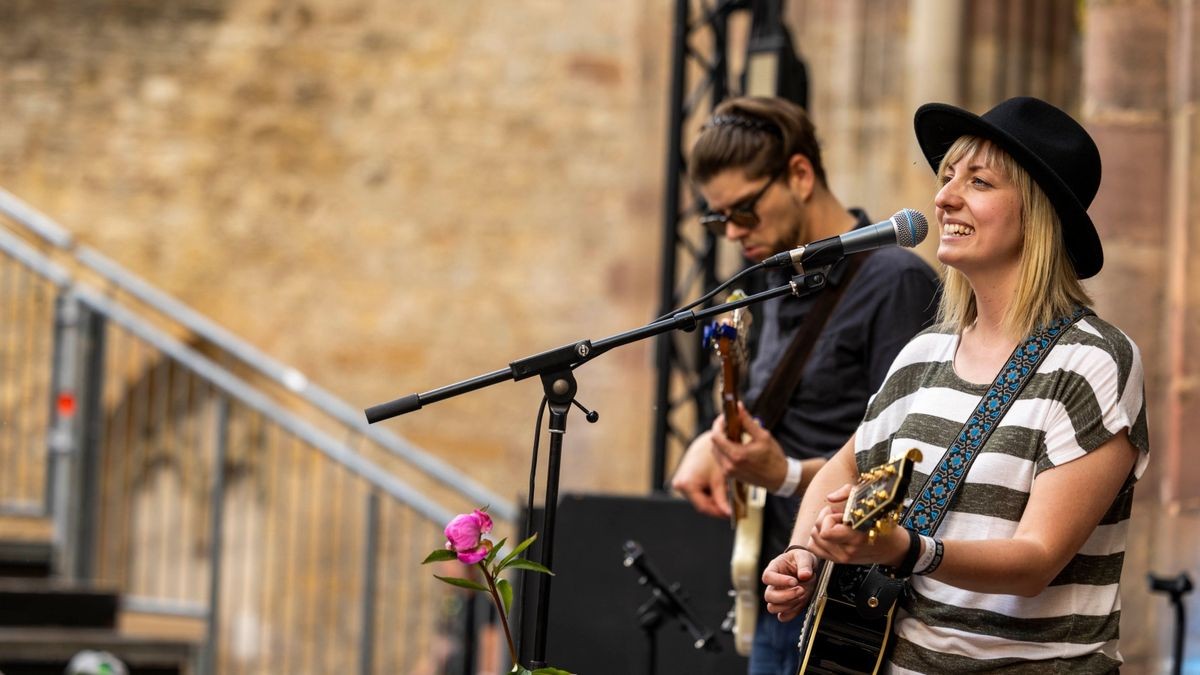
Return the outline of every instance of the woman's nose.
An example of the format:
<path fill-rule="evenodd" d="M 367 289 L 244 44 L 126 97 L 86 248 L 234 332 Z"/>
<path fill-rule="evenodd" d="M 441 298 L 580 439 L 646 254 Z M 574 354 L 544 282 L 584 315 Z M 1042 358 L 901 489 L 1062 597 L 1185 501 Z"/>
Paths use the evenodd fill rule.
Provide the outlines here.
<path fill-rule="evenodd" d="M 951 179 L 940 188 L 935 196 L 934 203 L 936 207 L 944 209 L 948 208 L 952 208 L 960 204 L 961 202 L 956 181 Z"/>

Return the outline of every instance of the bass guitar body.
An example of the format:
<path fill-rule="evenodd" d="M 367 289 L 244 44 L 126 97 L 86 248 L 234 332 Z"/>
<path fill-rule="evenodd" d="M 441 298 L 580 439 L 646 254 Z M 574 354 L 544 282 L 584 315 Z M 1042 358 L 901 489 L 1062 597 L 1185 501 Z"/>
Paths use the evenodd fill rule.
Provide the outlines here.
<path fill-rule="evenodd" d="M 750 655 L 755 628 L 762 601 L 759 592 L 759 582 L 761 575 L 759 560 L 763 527 L 763 509 L 767 493 L 762 487 L 739 484 L 735 489 L 745 489 L 745 511 L 736 523 L 731 564 L 732 595 L 734 602 L 732 613 L 733 622 L 732 631 L 736 651 L 743 656 Z"/>

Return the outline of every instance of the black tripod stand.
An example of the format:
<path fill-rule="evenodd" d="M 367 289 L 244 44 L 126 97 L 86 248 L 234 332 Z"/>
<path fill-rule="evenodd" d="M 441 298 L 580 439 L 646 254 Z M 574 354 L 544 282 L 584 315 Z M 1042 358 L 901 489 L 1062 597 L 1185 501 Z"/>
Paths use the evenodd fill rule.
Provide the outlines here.
<path fill-rule="evenodd" d="M 666 584 L 647 559 L 639 542 L 630 540 L 624 543 L 624 566 L 636 568 L 639 573 L 638 583 L 651 589 L 651 597 L 637 609 L 638 622 L 647 639 L 646 675 L 655 675 L 657 662 L 657 633 L 666 618 L 674 619 L 692 637 L 694 648 L 712 651 L 721 651 L 712 631 L 700 625 L 684 601 L 684 593 L 679 583 Z"/>
<path fill-rule="evenodd" d="M 1177 675 L 1182 674 L 1184 640 L 1186 627 L 1185 610 L 1182 597 L 1193 590 L 1193 585 L 1190 577 L 1185 571 L 1174 577 L 1158 577 L 1153 574 L 1147 574 L 1151 592 L 1168 593 L 1175 615 L 1175 626 L 1173 648 L 1173 663 L 1172 674 Z"/>

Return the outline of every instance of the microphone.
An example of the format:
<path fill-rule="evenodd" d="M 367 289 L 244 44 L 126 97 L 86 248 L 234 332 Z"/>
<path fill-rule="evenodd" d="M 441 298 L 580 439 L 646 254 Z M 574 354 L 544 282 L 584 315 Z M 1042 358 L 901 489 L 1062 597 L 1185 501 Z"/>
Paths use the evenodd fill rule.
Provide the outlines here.
<path fill-rule="evenodd" d="M 911 248 L 923 241 L 928 231 L 927 220 L 921 212 L 906 208 L 899 211 L 888 220 L 856 229 L 840 235 L 816 241 L 770 257 L 763 262 L 763 267 L 784 267 L 790 265 L 802 270 L 805 266 L 818 267 L 832 263 L 848 255 L 884 247 L 895 246 Z"/>

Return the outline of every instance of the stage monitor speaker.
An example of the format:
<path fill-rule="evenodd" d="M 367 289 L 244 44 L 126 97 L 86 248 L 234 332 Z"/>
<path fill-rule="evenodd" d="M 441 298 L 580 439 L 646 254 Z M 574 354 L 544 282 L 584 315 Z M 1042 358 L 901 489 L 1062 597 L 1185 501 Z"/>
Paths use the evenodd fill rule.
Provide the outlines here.
<path fill-rule="evenodd" d="M 747 660 L 736 653 L 731 636 L 720 628 L 732 606 L 730 574 L 732 531 L 728 521 L 698 515 L 686 501 L 668 496 L 623 496 L 596 494 L 569 494 L 561 497 L 557 516 L 546 652 L 546 663 L 582 675 L 724 675 L 747 672 Z M 675 619 L 664 615 L 656 628 L 643 628 L 638 610 L 652 598 L 651 588 L 640 584 L 637 568 L 624 566 L 624 544 L 631 540 L 641 545 L 645 560 L 668 586 L 676 583 L 697 624 L 715 634 L 717 651 L 696 649 L 692 638 Z M 521 581 L 530 583 L 521 600 L 519 624 L 522 662 L 531 660 L 538 579 L 544 575 L 521 573 Z M 534 510 L 535 531 L 539 530 L 542 509 Z M 541 560 L 539 548 L 528 555 L 531 560 Z"/>

